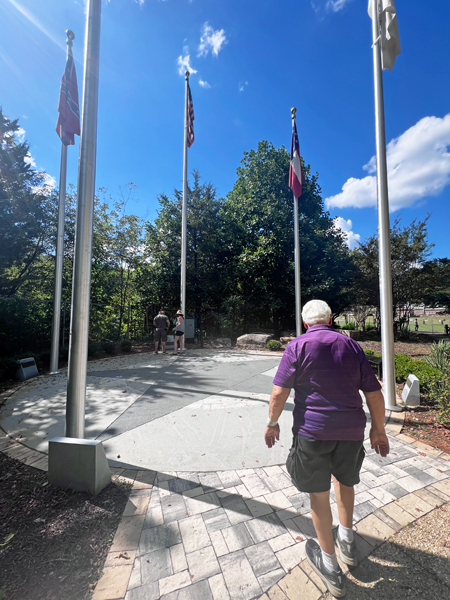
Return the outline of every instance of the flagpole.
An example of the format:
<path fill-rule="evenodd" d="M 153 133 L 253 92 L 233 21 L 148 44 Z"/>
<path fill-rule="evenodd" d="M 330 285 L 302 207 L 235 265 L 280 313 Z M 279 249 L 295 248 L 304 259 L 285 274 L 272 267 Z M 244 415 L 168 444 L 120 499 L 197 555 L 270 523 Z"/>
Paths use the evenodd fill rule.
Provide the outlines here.
<path fill-rule="evenodd" d="M 180 288 L 181 294 L 181 311 L 184 317 L 186 317 L 185 308 L 186 310 L 186 263 L 187 241 L 187 175 L 188 123 L 188 85 L 190 73 L 186 70 L 185 75 L 185 110 L 184 127 L 184 150 L 183 173 L 183 189 L 182 212 L 182 223 L 181 246 L 181 284 Z"/>
<path fill-rule="evenodd" d="M 301 309 L 301 288 L 300 265 L 300 251 L 299 228 L 298 200 L 293 192 L 294 212 L 294 253 L 295 285 L 296 325 L 296 333 L 297 337 L 301 335 L 302 331 L 301 322 L 302 324 Z M 292 126 L 294 130 L 296 115 L 296 108 L 291 108 L 292 122 Z"/>
<path fill-rule="evenodd" d="M 390 233 L 388 189 L 384 109 L 380 32 L 379 0 L 374 0 L 372 19 L 375 113 L 377 172 L 378 220 L 379 238 L 379 274 L 380 296 L 381 332 L 383 368 L 383 392 L 387 410 L 399 411 L 403 409 L 396 405 L 395 362 L 393 323 L 393 304 L 391 266 Z"/>
<path fill-rule="evenodd" d="M 56 245 L 55 266 L 54 298 L 53 313 L 52 338 L 50 364 L 50 374 L 58 374 L 59 358 L 60 325 L 61 313 L 62 284 L 63 268 L 64 238 L 65 207 L 66 189 L 67 155 L 67 147 L 61 140 L 61 151 L 60 174 L 58 214 L 57 235 Z M 67 47 L 67 61 L 75 34 L 70 30 L 66 30 L 67 37 L 66 41 Z"/>
<path fill-rule="evenodd" d="M 70 333 L 66 417 L 66 437 L 84 438 L 85 424 L 85 410 L 89 324 L 93 216 L 95 184 L 98 102 L 100 31 L 101 7 L 101 0 L 88 0 L 86 23 L 83 96 L 77 196 L 77 211 Z"/>

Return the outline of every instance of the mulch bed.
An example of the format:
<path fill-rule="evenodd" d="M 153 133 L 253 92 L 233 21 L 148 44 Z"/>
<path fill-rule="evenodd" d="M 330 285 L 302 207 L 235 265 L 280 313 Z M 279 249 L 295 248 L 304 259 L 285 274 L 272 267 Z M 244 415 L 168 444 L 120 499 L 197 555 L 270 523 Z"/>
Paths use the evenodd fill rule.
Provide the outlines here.
<path fill-rule="evenodd" d="M 46 473 L 25 465 L 0 453 L 0 599 L 11 600 L 83 600 L 91 597 L 91 593 L 100 576 L 108 551 L 119 523 L 130 492 L 130 485 L 114 482 L 96 497 L 91 498 L 86 494 L 48 486 Z"/>
<path fill-rule="evenodd" d="M 405 422 L 401 432 L 417 440 L 439 449 L 450 454 L 450 428 L 440 425 L 436 420 L 437 409 L 427 406 L 421 406 L 413 410 L 405 412 Z"/>
<path fill-rule="evenodd" d="M 395 354 L 407 354 L 413 357 L 423 357 L 430 354 L 431 338 L 429 343 L 417 342 L 394 342 L 394 350 Z M 359 344 L 364 350 L 369 349 L 378 354 L 382 354 L 381 347 L 381 341 L 358 341 Z"/>

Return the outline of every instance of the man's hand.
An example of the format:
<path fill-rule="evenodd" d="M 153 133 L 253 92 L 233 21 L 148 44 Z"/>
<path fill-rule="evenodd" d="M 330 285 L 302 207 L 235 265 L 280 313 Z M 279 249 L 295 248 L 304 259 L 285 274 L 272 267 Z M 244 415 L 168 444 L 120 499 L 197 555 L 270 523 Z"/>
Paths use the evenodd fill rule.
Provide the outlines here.
<path fill-rule="evenodd" d="M 272 448 L 279 439 L 280 429 L 279 424 L 278 424 L 274 426 L 266 426 L 264 437 L 265 442 L 268 447 L 268 448 Z"/>
<path fill-rule="evenodd" d="M 389 442 L 386 433 L 383 431 L 377 431 L 372 428 L 370 431 L 370 435 L 371 447 L 375 450 L 377 454 L 381 455 L 381 457 L 386 457 L 389 453 L 390 449 L 389 446 Z"/>

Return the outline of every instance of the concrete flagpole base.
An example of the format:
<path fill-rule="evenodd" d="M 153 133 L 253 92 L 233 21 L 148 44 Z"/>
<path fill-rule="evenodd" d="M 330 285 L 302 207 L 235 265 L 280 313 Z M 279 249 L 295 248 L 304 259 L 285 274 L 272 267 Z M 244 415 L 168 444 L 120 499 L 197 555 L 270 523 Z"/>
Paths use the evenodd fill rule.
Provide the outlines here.
<path fill-rule="evenodd" d="M 48 479 L 49 483 L 57 487 L 69 488 L 78 491 L 87 492 L 95 496 L 111 483 L 111 474 L 102 441 L 63 437 L 56 437 L 49 441 L 49 456 Z"/>

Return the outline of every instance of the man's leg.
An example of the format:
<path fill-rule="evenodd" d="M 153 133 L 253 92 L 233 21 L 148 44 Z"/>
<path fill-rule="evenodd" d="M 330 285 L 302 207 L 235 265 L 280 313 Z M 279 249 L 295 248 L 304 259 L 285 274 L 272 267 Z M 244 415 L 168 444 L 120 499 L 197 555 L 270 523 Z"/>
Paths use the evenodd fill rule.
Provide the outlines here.
<path fill-rule="evenodd" d="M 164 340 L 162 343 L 162 348 L 164 354 L 166 351 L 166 343 Z"/>
<path fill-rule="evenodd" d="M 340 524 L 344 527 L 351 529 L 353 522 L 354 496 L 354 487 L 348 487 L 339 482 L 333 477 L 333 481 L 337 504 Z"/>
<path fill-rule="evenodd" d="M 334 543 L 332 529 L 332 515 L 329 498 L 329 491 L 318 493 L 310 493 L 311 505 L 311 510 L 313 522 L 319 542 L 319 545 L 312 539 L 307 540 L 305 549 L 308 562 L 326 585 L 327 589 L 336 597 L 341 597 L 345 595 L 345 582 L 344 577 L 337 560 Z"/>
<path fill-rule="evenodd" d="M 329 498 L 331 493 L 327 490 L 326 492 L 314 493 L 310 493 L 312 519 L 314 525 L 321 549 L 326 553 L 332 556 L 335 552 L 332 530 L 332 515 Z"/>
<path fill-rule="evenodd" d="M 155 343 L 155 353 L 159 352 L 158 351 L 158 346 L 159 342 L 157 340 Z"/>

